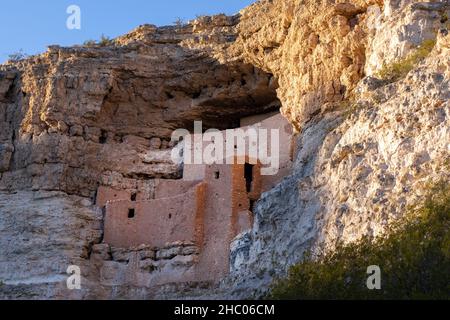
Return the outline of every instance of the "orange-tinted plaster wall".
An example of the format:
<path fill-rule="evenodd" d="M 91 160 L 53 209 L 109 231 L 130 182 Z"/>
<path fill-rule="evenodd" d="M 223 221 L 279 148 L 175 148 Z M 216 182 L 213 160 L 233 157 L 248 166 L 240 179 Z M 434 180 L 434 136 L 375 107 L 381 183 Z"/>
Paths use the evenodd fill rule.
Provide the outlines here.
<path fill-rule="evenodd" d="M 97 191 L 96 201 L 96 205 L 99 207 L 105 207 L 107 202 L 109 201 L 126 200 L 131 200 L 131 196 L 132 192 L 129 190 L 116 190 L 108 187 L 102 186 L 100 186 Z"/>
<path fill-rule="evenodd" d="M 254 116 L 241 119 L 241 129 L 245 131 L 249 128 L 261 129 L 265 129 L 269 130 L 274 129 L 278 130 L 279 136 L 279 169 L 277 174 L 273 175 L 267 175 L 261 176 L 261 187 L 262 192 L 269 191 L 279 183 L 285 177 L 290 174 L 292 168 L 294 155 L 294 141 L 295 141 L 291 124 L 279 113 L 274 113 L 269 116 L 265 115 Z M 206 177 L 205 172 L 207 165 L 201 164 L 184 164 L 183 180 L 189 181 L 196 180 L 202 180 Z M 202 152 L 212 142 L 202 142 L 203 149 L 195 150 L 194 139 L 201 139 L 201 137 L 193 134 L 188 137 L 192 142 L 190 148 L 185 150 L 186 154 L 191 154 L 190 160 L 194 161 L 193 151 Z M 222 131 L 221 133 L 224 144 L 223 154 L 225 158 L 230 155 L 226 155 L 226 131 Z M 271 141 L 268 136 L 268 153 L 272 154 Z M 246 142 L 246 151 L 248 156 L 249 146 L 249 140 L 247 137 Z"/>
<path fill-rule="evenodd" d="M 205 194 L 204 244 L 200 254 L 199 261 L 197 267 L 197 276 L 198 280 L 219 280 L 229 272 L 229 253 L 231 241 L 240 233 L 251 228 L 253 221 L 253 215 L 250 211 L 250 200 L 259 198 L 261 191 L 261 186 L 260 165 L 255 165 L 253 170 L 252 185 L 251 191 L 247 192 L 246 180 L 244 172 L 245 165 L 236 165 L 211 165 L 205 166 Z"/>
<path fill-rule="evenodd" d="M 167 180 L 161 179 L 156 183 L 155 188 L 155 199 L 166 198 L 175 196 L 180 195 L 189 191 L 192 187 L 201 182 L 197 180 L 195 181 L 173 180 Z"/>
<path fill-rule="evenodd" d="M 232 226 L 233 238 L 245 231 L 252 228 L 253 220 L 253 216 L 251 204 L 260 198 L 262 189 L 261 190 L 262 182 L 261 169 L 259 164 L 252 166 L 250 190 L 247 190 L 247 183 L 245 171 L 245 165 L 239 164 L 234 164 L 232 168 Z M 249 161 L 248 157 L 246 161 Z"/>
<path fill-rule="evenodd" d="M 277 174 L 273 175 L 266 175 L 261 177 L 262 189 L 263 192 L 269 191 L 279 183 L 280 183 L 283 178 L 290 174 L 293 163 L 295 141 L 292 126 L 281 114 L 275 113 L 268 117 L 263 115 L 259 116 L 253 116 L 241 119 L 241 126 L 244 128 L 252 127 L 257 129 L 261 128 L 269 130 L 274 129 L 278 129 L 279 135 L 279 170 Z M 269 155 L 272 152 L 270 143 L 269 145 Z"/>
<path fill-rule="evenodd" d="M 232 190 L 231 186 L 232 182 L 232 167 L 227 165 L 210 165 L 205 167 L 205 178 L 204 182 L 206 183 L 205 195 L 204 238 L 203 247 L 200 253 L 199 260 L 196 270 L 196 278 L 200 281 L 219 280 L 228 273 L 229 267 L 229 245 L 233 237 L 232 218 Z"/>
<path fill-rule="evenodd" d="M 104 242 L 117 247 L 127 247 L 138 246 L 142 244 L 147 244 L 156 247 L 162 247 L 168 243 L 179 241 L 193 242 L 199 244 L 202 242 L 203 234 L 202 222 L 204 213 L 204 191 L 205 185 L 202 182 L 193 188 L 190 192 L 173 197 L 144 201 L 137 201 L 135 202 L 127 200 L 111 201 L 106 204 L 105 227 Z"/>

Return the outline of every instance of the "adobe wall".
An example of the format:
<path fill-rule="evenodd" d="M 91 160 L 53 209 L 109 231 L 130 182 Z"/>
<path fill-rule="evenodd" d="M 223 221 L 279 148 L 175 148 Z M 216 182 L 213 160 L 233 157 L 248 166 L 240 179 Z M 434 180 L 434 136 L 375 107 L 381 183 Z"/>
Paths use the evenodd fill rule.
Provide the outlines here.
<path fill-rule="evenodd" d="M 231 186 L 232 182 L 232 167 L 227 165 L 207 165 L 205 171 L 205 180 L 206 186 L 205 193 L 204 238 L 203 247 L 200 253 L 199 260 L 196 270 L 196 277 L 199 281 L 220 280 L 228 273 L 229 267 L 229 245 L 233 237 L 232 214 L 232 190 Z"/>
<path fill-rule="evenodd" d="M 203 222 L 205 195 L 204 189 L 206 185 L 202 183 L 195 186 L 192 190 L 187 193 L 173 197 L 146 201 L 138 201 L 122 200 L 107 202 L 106 207 L 104 242 L 116 247 L 127 247 L 138 246 L 142 244 L 147 244 L 156 247 L 162 247 L 168 243 L 179 241 L 198 243 L 202 243 L 203 233 Z M 129 210 L 134 210 L 134 217 L 129 218 Z"/>
<path fill-rule="evenodd" d="M 130 200 L 141 201 L 150 200 L 155 198 L 155 184 L 152 182 L 151 186 L 147 185 L 143 188 L 125 189 L 114 188 L 107 186 L 99 186 L 97 190 L 96 199 L 96 205 L 99 207 L 105 207 L 108 201 L 126 200 Z"/>
<path fill-rule="evenodd" d="M 241 119 L 241 129 L 246 130 L 251 127 L 257 129 L 279 129 L 279 172 L 275 175 L 261 176 L 261 184 L 262 192 L 269 191 L 279 183 L 285 177 L 290 174 L 292 168 L 295 149 L 294 151 L 295 141 L 291 124 L 279 113 L 275 113 L 252 116 Z M 203 180 L 205 177 L 205 172 L 207 165 L 200 164 L 184 164 L 183 179 L 187 181 Z M 186 148 L 185 152 L 192 155 L 190 163 L 194 162 L 193 152 L 196 146 L 192 143 L 191 148 Z M 225 140 L 223 154 L 226 155 L 226 130 L 221 132 L 224 142 Z M 202 142 L 203 151 L 211 142 Z M 246 156 L 249 149 L 249 143 L 247 138 L 246 143 L 246 155 L 239 156 Z M 271 141 L 268 139 L 268 151 L 271 155 Z M 189 136 L 193 140 L 199 137 L 193 134 Z"/>
<path fill-rule="evenodd" d="M 251 127 L 269 129 L 279 129 L 279 172 L 275 175 L 261 176 L 262 184 L 262 192 L 268 191 L 275 187 L 282 179 L 290 174 L 292 169 L 295 152 L 295 141 L 292 126 L 280 113 L 276 113 L 268 117 L 265 115 L 260 115 L 248 117 L 241 119 L 241 126 L 245 128 Z M 270 142 L 268 145 L 269 150 L 269 154 L 272 152 Z"/>
<path fill-rule="evenodd" d="M 119 191 L 105 187 L 100 187 L 97 196 L 98 206 L 106 205 L 105 228 L 104 242 L 114 247 L 124 248 L 145 245 L 160 249 L 169 243 L 180 242 L 193 243 L 198 249 L 198 253 L 187 273 L 181 276 L 173 273 L 168 269 L 163 275 L 151 279 L 160 283 L 182 281 L 219 281 L 229 272 L 229 263 L 230 243 L 239 234 L 252 228 L 253 222 L 252 204 L 259 199 L 262 193 L 271 189 L 288 174 L 292 166 L 292 130 L 290 124 L 279 114 L 267 117 L 266 115 L 242 119 L 242 124 L 251 124 L 253 128 L 279 129 L 280 169 L 276 176 L 262 176 L 260 162 L 253 166 L 250 192 L 247 188 L 245 164 L 216 164 L 210 165 L 184 164 L 183 180 L 154 180 L 153 200 L 141 199 L 139 190 L 123 190 Z M 134 210 L 134 217 L 128 218 L 130 208 Z M 137 195 L 137 201 L 130 201 L 133 193 Z M 244 155 L 246 163 L 250 160 L 248 156 Z M 226 131 L 220 133 L 225 137 Z M 249 127 L 242 127 L 243 131 Z M 203 147 L 209 144 L 204 142 Z"/>
<path fill-rule="evenodd" d="M 146 189 L 145 190 L 137 189 L 119 189 L 106 186 L 101 186 L 97 189 L 96 204 L 99 207 L 105 207 L 108 201 L 127 200 L 132 200 L 132 195 L 135 194 L 135 201 L 142 201 L 154 199 L 171 197 L 188 192 L 192 187 L 201 182 L 201 180 L 192 180 L 188 181 L 182 180 L 158 179 L 154 179 L 150 190 Z"/>
<path fill-rule="evenodd" d="M 181 180 L 171 180 L 161 179 L 156 181 L 155 185 L 154 198 L 156 199 L 172 197 L 178 195 L 188 192 L 192 187 L 201 182 L 202 181 L 196 180 L 189 181 Z"/>
<path fill-rule="evenodd" d="M 197 266 L 197 278 L 199 281 L 204 280 L 221 280 L 229 271 L 229 253 L 231 241 L 241 232 L 251 229 L 253 222 L 253 215 L 250 209 L 250 200 L 258 200 L 261 194 L 261 184 L 260 165 L 255 165 L 253 172 L 251 191 L 247 193 L 247 185 L 244 172 L 245 165 L 233 164 L 235 165 L 219 165 L 215 164 L 205 166 L 205 207 L 204 230 L 204 245 L 199 256 L 199 262 Z"/>
<path fill-rule="evenodd" d="M 129 190 L 118 190 L 108 187 L 104 186 L 100 186 L 97 191 L 96 200 L 96 205 L 99 207 L 105 207 L 108 201 L 129 200 L 131 200 L 131 196 L 132 192 Z"/>
<path fill-rule="evenodd" d="M 260 164 L 254 165 L 253 170 L 251 188 L 249 192 L 247 190 L 247 182 L 245 176 L 245 165 L 235 164 L 232 167 L 232 216 L 233 238 L 243 232 L 252 228 L 253 222 L 252 203 L 260 198 L 262 190 L 262 178 L 260 170 L 261 169 Z"/>
<path fill-rule="evenodd" d="M 186 181 L 194 181 L 203 180 L 205 179 L 205 175 L 206 165 L 202 164 L 184 164 L 183 171 L 183 180 Z"/>

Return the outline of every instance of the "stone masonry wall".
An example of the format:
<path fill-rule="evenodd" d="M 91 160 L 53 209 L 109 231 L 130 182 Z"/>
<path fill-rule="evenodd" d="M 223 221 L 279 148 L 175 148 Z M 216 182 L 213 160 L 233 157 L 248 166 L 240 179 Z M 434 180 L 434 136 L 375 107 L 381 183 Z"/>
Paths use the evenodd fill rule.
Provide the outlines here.
<path fill-rule="evenodd" d="M 105 229 L 104 242 L 113 246 L 125 248 L 145 244 L 157 247 L 162 247 L 168 243 L 178 241 L 191 242 L 200 244 L 202 240 L 202 235 L 199 226 L 203 225 L 202 221 L 204 206 L 204 184 L 198 184 L 189 192 L 172 197 L 153 200 L 142 201 L 120 200 L 107 202 L 105 214 Z"/>

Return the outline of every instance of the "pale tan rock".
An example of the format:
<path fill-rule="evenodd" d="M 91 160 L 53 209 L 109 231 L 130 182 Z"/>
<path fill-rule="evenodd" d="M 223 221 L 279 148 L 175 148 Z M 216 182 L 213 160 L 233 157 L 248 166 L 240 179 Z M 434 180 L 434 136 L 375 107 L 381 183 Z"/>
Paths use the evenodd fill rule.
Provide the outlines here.
<path fill-rule="evenodd" d="M 184 25 L 159 28 L 153 25 L 141 26 L 114 41 L 114 46 L 88 48 L 51 46 L 46 53 L 0 66 L 0 191 L 0 281 L 7 280 L 0 288 L 0 298 L 98 299 L 103 298 L 246 298 L 264 294 L 274 276 L 281 275 L 308 250 L 332 250 L 337 241 L 352 242 L 365 235 L 374 236 L 382 233 L 391 222 L 402 217 L 406 206 L 424 197 L 423 185 L 428 181 L 448 178 L 449 120 L 450 36 L 443 18 L 448 10 L 448 1 L 376 0 L 323 1 L 261 0 L 234 16 L 202 17 Z M 255 204 L 254 229 L 235 238 L 230 247 L 230 275 L 221 284 L 181 283 L 189 277 L 200 248 L 186 243 L 170 243 L 164 248 L 112 248 L 102 243 L 102 213 L 92 203 L 99 184 L 117 189 L 140 190 L 142 199 L 154 199 L 156 179 L 181 177 L 180 165 L 171 161 L 171 132 L 177 128 L 192 128 L 192 121 L 203 120 L 204 128 L 232 128 L 241 117 L 276 110 L 279 106 L 299 133 L 294 172 Z M 390 85 L 375 77 L 382 66 L 404 58 L 420 43 L 438 36 L 433 52 L 400 81 Z M 65 287 L 66 269 L 69 264 L 78 264 L 83 270 L 83 290 L 74 293 Z"/>
<path fill-rule="evenodd" d="M 303 2 L 297 1 L 261 1 L 242 11 L 242 18 L 238 27 L 240 31 L 234 50 L 241 53 L 244 59 L 274 74 L 278 79 L 279 88 L 277 92 L 283 106 L 282 112 L 299 131 L 314 113 L 321 112 L 322 104 L 331 103 L 338 105 L 339 101 L 351 94 L 355 86 L 363 75 L 365 59 L 366 32 L 364 22 L 366 17 L 365 13 L 368 5 L 377 1 L 357 1 L 353 4 L 349 3 L 323 3 L 312 1 Z"/>
<path fill-rule="evenodd" d="M 450 15 L 450 4 L 446 1 L 439 1 L 417 2 L 409 0 L 401 1 L 396 0 L 394 1 L 385 1 L 384 8 L 381 6 L 374 6 L 370 12 L 372 22 L 368 25 L 369 29 L 369 34 L 367 50 L 367 61 L 365 67 L 365 73 L 370 76 L 375 75 L 382 67 L 405 58 L 415 49 L 426 41 L 435 39 L 439 29 L 446 26 L 446 21 L 442 20 Z"/>

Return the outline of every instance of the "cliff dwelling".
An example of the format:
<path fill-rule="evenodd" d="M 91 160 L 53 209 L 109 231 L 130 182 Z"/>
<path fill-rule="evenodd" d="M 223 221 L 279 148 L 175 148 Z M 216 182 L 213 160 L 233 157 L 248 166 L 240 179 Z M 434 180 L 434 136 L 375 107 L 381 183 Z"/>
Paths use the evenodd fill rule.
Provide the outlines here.
<path fill-rule="evenodd" d="M 181 179 L 163 179 L 155 180 L 154 189 L 150 196 L 145 190 L 116 189 L 106 186 L 99 186 L 96 198 L 96 205 L 104 209 L 104 243 L 116 248 L 135 248 L 143 245 L 155 248 L 162 248 L 172 244 L 190 245 L 196 247 L 195 256 L 190 267 L 182 272 L 182 279 L 172 270 L 153 273 L 151 283 L 158 284 L 180 281 L 217 281 L 224 277 L 229 271 L 230 242 L 238 235 L 251 229 L 253 224 L 253 207 L 263 192 L 269 191 L 288 174 L 292 166 L 293 133 L 290 125 L 278 112 L 242 118 L 239 126 L 244 129 L 249 128 L 278 129 L 280 150 L 278 174 L 272 175 L 262 175 L 260 159 L 251 159 L 246 152 L 244 164 L 234 160 L 232 164 L 183 164 L 183 175 Z"/>
<path fill-rule="evenodd" d="M 15 13 L 2 7 L 5 16 L 22 23 L 5 23 L 7 36 L 17 41 L 3 41 L 10 48 L 0 54 L 19 48 L 17 41 L 36 47 L 28 57 L 15 53 L 11 60 L 0 64 L 0 299 L 256 299 L 271 296 L 305 299 L 398 299 L 418 297 L 421 299 L 448 298 L 448 208 L 450 191 L 450 1 L 312 1 L 260 0 L 228 17 L 224 14 L 202 15 L 186 23 L 158 27 L 151 24 L 151 13 L 162 17 L 171 15 L 142 9 L 149 1 L 140 1 L 141 5 L 115 6 L 126 19 L 119 20 L 134 30 L 113 39 L 104 38 L 73 46 L 50 45 L 44 53 L 44 41 L 37 47 L 37 39 L 64 30 L 64 10 L 41 10 L 57 15 L 53 17 L 60 27 L 45 32 L 33 26 L 51 21 L 33 12 L 34 19 L 22 19 L 24 12 L 18 5 Z M 275 146 L 271 138 L 264 147 L 258 145 L 258 155 L 228 137 L 228 132 L 248 129 L 279 129 Z M 226 154 L 215 153 L 219 162 L 205 161 L 205 135 L 226 143 Z M 365 262 L 381 267 L 381 290 L 367 291 Z M 103 32 L 119 33 L 117 20 L 97 9 Z M 190 142 L 201 135 L 198 145 L 204 148 L 200 162 L 188 157 L 195 148 Z M 414 224 L 413 233 L 397 232 L 399 224 Z M 69 279 L 79 278 L 80 288 L 71 289 Z M 185 130 L 178 141 L 173 139 L 174 132 Z M 335 261 L 349 267 L 335 271 Z M 410 217 L 424 214 L 423 224 Z M 85 33 L 73 31 L 73 42 Z M 441 208 L 432 216 L 428 206 Z M 267 170 L 277 167 L 276 174 L 267 174 Z M 295 266 L 294 278 L 288 273 Z M 227 7 L 231 1 L 219 1 Z"/>

